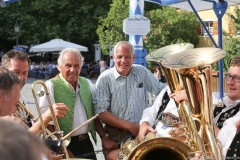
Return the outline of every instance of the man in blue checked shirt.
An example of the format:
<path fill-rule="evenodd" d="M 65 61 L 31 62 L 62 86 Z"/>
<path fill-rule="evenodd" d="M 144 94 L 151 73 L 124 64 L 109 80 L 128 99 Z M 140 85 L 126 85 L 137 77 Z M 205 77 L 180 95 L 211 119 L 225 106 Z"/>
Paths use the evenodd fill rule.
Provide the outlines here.
<path fill-rule="evenodd" d="M 102 138 L 109 138 L 117 143 L 121 142 L 130 133 L 135 136 L 137 136 L 139 131 L 139 122 L 141 118 L 143 111 L 146 106 L 146 90 L 153 93 L 158 94 L 165 86 L 165 84 L 159 82 L 155 77 L 148 69 L 143 66 L 139 65 L 133 65 L 135 57 L 133 46 L 127 41 L 120 41 L 115 45 L 114 50 L 113 58 L 115 63 L 114 67 L 107 70 L 100 75 L 96 83 L 97 93 L 97 103 L 95 106 L 95 114 L 100 113 L 99 117 L 105 124 L 105 134 L 99 136 Z M 116 159 L 119 150 L 114 150 L 106 155 L 106 159 Z M 118 149 L 115 145 L 114 149 Z"/>

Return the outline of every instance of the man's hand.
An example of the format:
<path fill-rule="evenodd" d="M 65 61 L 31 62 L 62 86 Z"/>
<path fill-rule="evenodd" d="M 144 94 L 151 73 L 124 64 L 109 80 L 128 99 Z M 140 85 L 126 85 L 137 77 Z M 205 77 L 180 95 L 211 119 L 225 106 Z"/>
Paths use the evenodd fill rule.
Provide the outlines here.
<path fill-rule="evenodd" d="M 201 156 L 201 153 L 199 152 L 195 152 L 195 157 L 193 158 L 190 159 L 192 160 L 200 160 Z"/>
<path fill-rule="evenodd" d="M 132 123 L 130 123 L 129 127 L 128 125 L 128 130 L 135 136 L 137 136 L 139 132 L 139 125 Z"/>
<path fill-rule="evenodd" d="M 56 118 L 63 118 L 66 114 L 67 111 L 70 111 L 68 107 L 63 103 L 55 103 L 54 105 L 53 103 L 53 108 Z M 49 109 L 43 114 L 43 118 L 47 120 L 47 121 L 51 121 L 52 119 L 52 117 L 50 109 Z"/>
<path fill-rule="evenodd" d="M 174 99 L 177 103 L 179 103 L 183 101 L 187 101 L 188 103 L 188 98 L 185 90 L 182 90 L 178 91 L 170 95 L 170 97 Z"/>
<path fill-rule="evenodd" d="M 145 137 L 148 132 L 151 132 L 156 133 L 156 130 L 155 130 L 150 126 L 148 122 L 143 122 L 140 126 L 139 135 L 138 133 L 138 138 L 140 142 L 143 142 Z"/>
<path fill-rule="evenodd" d="M 56 155 L 53 154 L 51 150 L 47 149 L 47 156 L 48 160 L 59 160 L 64 159 L 60 156 Z"/>
<path fill-rule="evenodd" d="M 117 143 L 116 143 L 107 137 L 103 137 L 102 140 L 102 146 L 104 150 L 104 154 L 106 155 L 113 150 L 117 149 Z"/>
<path fill-rule="evenodd" d="M 26 126 L 21 118 L 14 117 L 10 116 L 2 116 L 1 118 L 2 120 L 11 121 L 11 122 L 19 124 L 23 126 Z"/>

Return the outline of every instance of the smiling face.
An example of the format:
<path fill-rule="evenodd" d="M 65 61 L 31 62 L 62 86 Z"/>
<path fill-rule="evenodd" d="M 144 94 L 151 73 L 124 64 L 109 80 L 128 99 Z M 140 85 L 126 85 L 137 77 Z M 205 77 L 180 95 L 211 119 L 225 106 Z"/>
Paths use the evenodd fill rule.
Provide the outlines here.
<path fill-rule="evenodd" d="M 59 67 L 59 69 L 62 75 L 66 81 L 70 83 L 73 87 L 75 87 L 78 80 L 78 77 L 80 73 L 81 69 L 81 61 L 80 57 L 77 53 L 71 52 L 65 52 L 62 57 L 62 63 Z"/>
<path fill-rule="evenodd" d="M 228 97 L 233 101 L 239 100 L 240 98 L 240 83 L 237 83 L 232 80 L 232 79 L 231 77 L 228 81 L 227 79 L 227 87 Z M 240 76 L 240 67 L 236 66 L 231 66 L 229 69 L 228 74 L 232 76 Z"/>
<path fill-rule="evenodd" d="M 116 50 L 113 56 L 115 64 L 115 66 L 119 74 L 123 76 L 127 76 L 129 73 L 132 67 L 132 65 L 134 61 L 135 57 L 134 53 L 131 52 L 131 49 L 124 46 L 119 45 L 116 49 Z"/>
<path fill-rule="evenodd" d="M 12 87 L 12 91 L 8 91 L 6 95 L 0 95 L 0 116 L 5 116 L 9 115 L 10 116 L 14 113 L 16 112 L 16 105 L 18 104 L 20 96 L 20 85 L 18 84 L 14 84 L 13 89 Z"/>
<path fill-rule="evenodd" d="M 18 58 L 14 57 L 10 60 L 8 67 L 7 68 L 11 71 L 16 74 L 19 79 L 23 81 L 23 85 L 25 84 L 28 76 L 28 71 L 29 67 L 28 62 L 27 60 L 19 60 Z"/>

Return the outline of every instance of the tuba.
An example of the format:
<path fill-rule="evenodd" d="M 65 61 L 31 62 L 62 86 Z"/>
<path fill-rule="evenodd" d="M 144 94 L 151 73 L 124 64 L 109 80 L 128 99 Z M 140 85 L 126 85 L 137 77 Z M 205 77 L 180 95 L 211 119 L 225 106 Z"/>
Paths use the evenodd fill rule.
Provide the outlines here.
<path fill-rule="evenodd" d="M 174 138 L 160 138 L 148 139 L 144 142 L 136 145 L 126 152 L 126 150 L 130 148 L 129 145 L 121 150 L 119 156 L 124 157 L 119 159 L 140 159 L 138 160 L 147 159 L 159 159 L 160 157 L 166 159 L 187 159 L 193 157 L 195 152 L 201 152 L 203 159 L 222 159 L 221 145 L 215 136 L 214 130 L 211 101 L 211 64 L 216 61 L 222 58 L 226 55 L 225 51 L 215 48 L 194 49 L 188 48 L 187 50 L 180 52 L 175 51 L 174 55 L 171 55 L 162 59 L 163 55 L 168 51 L 150 55 L 146 59 L 154 61 L 160 60 L 158 61 L 165 72 L 170 88 L 172 92 L 178 88 L 179 84 L 185 88 L 189 99 L 190 99 L 189 103 L 183 102 L 178 105 L 178 111 L 181 122 L 181 127 L 185 132 L 184 136 L 186 137 L 186 141 L 179 141 Z M 169 47 L 167 48 L 171 49 L 171 45 L 166 47 Z M 207 59 L 203 59 L 205 55 Z"/>
<path fill-rule="evenodd" d="M 43 138 L 46 139 L 48 139 L 52 137 L 52 136 L 56 136 L 56 137 L 60 143 L 60 151 L 59 156 L 61 156 L 65 159 L 68 159 L 69 157 L 66 147 L 65 142 L 66 141 L 62 140 L 63 138 L 63 131 L 61 131 L 56 117 L 54 112 L 52 104 L 50 99 L 48 90 L 44 82 L 39 80 L 36 80 L 32 85 L 32 91 L 33 95 L 36 105 L 39 116 L 39 118 L 41 122 L 43 134 Z M 50 109 L 52 117 L 52 118 L 54 125 L 55 131 L 51 133 L 52 132 L 48 132 L 48 129 L 45 127 L 41 111 L 41 107 L 42 108 L 44 107 L 39 106 L 39 103 L 38 98 L 42 97 L 42 96 L 46 95 L 48 101 L 48 105 Z M 36 88 L 38 84 L 39 85 L 42 86 L 43 90 L 36 92 Z M 57 152 L 56 154 L 58 154 Z"/>
<path fill-rule="evenodd" d="M 183 127 L 186 131 L 185 135 L 187 140 L 184 143 L 188 144 L 195 152 L 201 152 L 203 159 L 214 159 L 212 160 L 222 159 L 222 150 L 220 142 L 216 138 L 214 130 L 213 116 L 212 99 L 212 87 L 211 83 L 212 69 L 212 64 L 217 61 L 223 58 L 226 54 L 226 52 L 218 48 L 198 48 L 196 49 L 191 49 L 180 52 L 175 55 L 169 57 L 161 64 L 167 68 L 172 68 L 176 70 L 180 76 L 181 81 L 182 81 L 186 91 L 189 102 L 188 103 L 184 102 L 179 105 L 178 109 L 181 113 L 180 115 L 183 122 Z"/>
<path fill-rule="evenodd" d="M 188 159 L 188 154 L 195 151 L 188 145 L 176 139 L 172 138 L 157 138 L 152 135 L 148 135 L 152 133 L 147 133 L 144 143 L 139 143 L 137 138 L 133 140 L 130 140 L 125 143 L 121 149 L 121 151 L 118 156 L 118 160 L 147 159 L 145 160 L 152 159 L 159 159 L 159 155 L 164 155 L 165 159 L 171 160 L 172 159 L 179 159 L 184 160 Z M 175 44 L 163 47 L 152 52 L 147 55 L 146 58 L 147 61 L 153 61 L 158 63 L 161 68 L 164 72 L 172 94 L 174 91 L 179 89 L 179 83 L 182 85 L 179 81 L 179 75 L 175 70 L 170 68 L 166 68 L 162 66 L 162 62 L 166 60 L 169 56 L 177 54 L 177 53 L 188 49 L 192 49 L 195 47 L 189 43 L 178 43 L 180 44 Z M 178 110 L 180 118 L 182 113 Z"/>

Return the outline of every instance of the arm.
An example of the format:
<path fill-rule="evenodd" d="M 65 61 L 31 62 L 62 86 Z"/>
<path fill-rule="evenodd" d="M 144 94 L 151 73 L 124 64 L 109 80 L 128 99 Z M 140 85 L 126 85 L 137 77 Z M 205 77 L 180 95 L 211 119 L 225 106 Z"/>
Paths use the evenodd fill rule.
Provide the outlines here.
<path fill-rule="evenodd" d="M 124 129 L 129 131 L 135 136 L 139 135 L 138 134 L 139 129 L 139 125 L 129 122 L 119 118 L 111 113 L 107 111 L 105 111 L 99 114 L 99 119 L 100 119 L 105 122 L 115 127 Z"/>
<path fill-rule="evenodd" d="M 111 151 L 115 149 L 117 149 L 117 144 L 113 141 L 111 140 L 106 136 L 102 137 L 102 138 L 100 137 L 102 141 L 102 146 L 104 149 L 104 153 L 107 154 Z M 103 126 L 100 120 L 98 119 L 96 119 L 94 120 L 95 124 L 96 130 L 100 136 L 105 134 L 105 132 L 103 128 Z"/>
<path fill-rule="evenodd" d="M 145 136 L 148 132 L 151 132 L 156 133 L 157 131 L 152 128 L 153 125 L 157 116 L 159 109 L 159 108 L 162 104 L 163 97 L 165 93 L 169 88 L 170 87 L 165 87 L 157 97 L 154 102 L 154 103 L 151 107 L 144 109 L 142 117 L 140 121 L 140 128 L 138 137 L 141 142 L 144 140 Z M 160 121 L 159 123 L 161 123 Z"/>
<path fill-rule="evenodd" d="M 68 107 L 65 104 L 61 103 L 56 103 L 58 104 L 53 104 L 53 108 L 56 118 L 63 118 L 66 114 L 67 111 L 70 111 Z M 52 115 L 50 109 L 49 109 L 44 113 L 42 115 L 43 121 L 45 128 L 49 123 L 51 120 L 52 122 Z M 28 130 L 34 134 L 37 134 L 42 128 L 41 122 L 38 118 L 38 121 L 34 123 L 34 125 Z"/>

